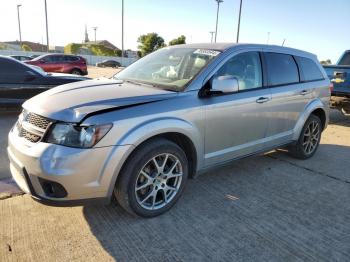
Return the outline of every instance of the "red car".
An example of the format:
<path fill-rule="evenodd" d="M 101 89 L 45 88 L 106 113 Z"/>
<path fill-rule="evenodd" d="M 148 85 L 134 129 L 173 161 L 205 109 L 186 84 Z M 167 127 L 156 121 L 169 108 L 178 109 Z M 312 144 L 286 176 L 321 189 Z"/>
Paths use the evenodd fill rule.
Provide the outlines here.
<path fill-rule="evenodd" d="M 44 71 L 49 72 L 66 73 L 78 75 L 88 75 L 87 68 L 87 64 L 85 58 L 78 56 L 73 55 L 53 54 L 46 54 L 48 55 L 43 55 L 33 59 L 29 61 L 25 61 L 25 63 L 41 67 Z"/>

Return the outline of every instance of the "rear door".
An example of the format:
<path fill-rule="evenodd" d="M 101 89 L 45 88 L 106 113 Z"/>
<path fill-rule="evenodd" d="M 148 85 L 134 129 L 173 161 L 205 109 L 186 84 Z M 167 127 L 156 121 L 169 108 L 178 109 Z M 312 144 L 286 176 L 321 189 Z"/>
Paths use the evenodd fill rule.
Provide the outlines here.
<path fill-rule="evenodd" d="M 266 141 L 266 147 L 273 147 L 287 142 L 292 140 L 293 130 L 300 115 L 304 109 L 306 99 L 309 99 L 310 93 L 309 91 L 303 92 L 300 82 L 299 72 L 296 61 L 292 55 L 280 53 L 268 52 L 264 52 L 264 64 L 267 74 L 268 85 L 271 91 L 272 98 L 270 104 L 270 108 Z"/>

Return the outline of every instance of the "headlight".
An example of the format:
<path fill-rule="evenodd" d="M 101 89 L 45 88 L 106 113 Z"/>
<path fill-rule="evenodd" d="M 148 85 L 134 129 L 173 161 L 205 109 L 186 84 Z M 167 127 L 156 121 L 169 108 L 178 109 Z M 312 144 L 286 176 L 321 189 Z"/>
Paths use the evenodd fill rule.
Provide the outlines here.
<path fill-rule="evenodd" d="M 50 131 L 45 142 L 50 143 L 73 147 L 88 148 L 92 147 L 105 136 L 112 126 L 112 124 L 101 125 L 85 126 L 77 126 L 73 124 L 57 123 L 53 127 Z"/>

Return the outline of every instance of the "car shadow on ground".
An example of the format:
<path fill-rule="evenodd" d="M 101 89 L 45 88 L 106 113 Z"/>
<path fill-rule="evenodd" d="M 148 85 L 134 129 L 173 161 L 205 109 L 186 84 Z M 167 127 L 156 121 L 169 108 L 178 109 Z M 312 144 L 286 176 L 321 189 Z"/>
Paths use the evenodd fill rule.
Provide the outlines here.
<path fill-rule="evenodd" d="M 152 219 L 135 218 L 129 215 L 121 208 L 115 204 L 102 207 L 84 207 L 83 212 L 92 232 L 107 252 L 118 261 L 288 261 L 292 260 L 311 261 L 349 261 L 350 248 L 349 243 L 350 228 L 348 224 L 350 216 L 350 207 L 347 203 L 350 195 L 350 178 L 343 172 L 350 169 L 350 162 L 347 158 L 350 154 L 350 147 L 326 144 L 322 144 L 314 157 L 306 161 L 291 159 L 285 152 L 273 151 L 267 154 L 241 160 L 189 181 L 184 194 L 176 205 L 167 213 Z"/>

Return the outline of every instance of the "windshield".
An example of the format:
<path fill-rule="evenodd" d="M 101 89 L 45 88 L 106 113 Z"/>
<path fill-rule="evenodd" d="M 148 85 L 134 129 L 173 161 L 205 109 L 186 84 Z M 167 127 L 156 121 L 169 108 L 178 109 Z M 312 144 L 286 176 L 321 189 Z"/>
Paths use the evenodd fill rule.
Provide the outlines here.
<path fill-rule="evenodd" d="M 115 79 L 140 83 L 147 84 L 160 88 L 175 91 L 183 91 L 186 86 L 210 61 L 221 52 L 206 49 L 184 48 L 164 48 L 139 60 L 114 76 L 113 78 Z"/>

